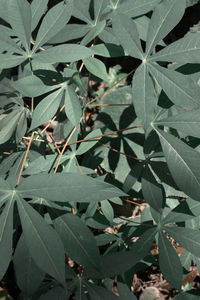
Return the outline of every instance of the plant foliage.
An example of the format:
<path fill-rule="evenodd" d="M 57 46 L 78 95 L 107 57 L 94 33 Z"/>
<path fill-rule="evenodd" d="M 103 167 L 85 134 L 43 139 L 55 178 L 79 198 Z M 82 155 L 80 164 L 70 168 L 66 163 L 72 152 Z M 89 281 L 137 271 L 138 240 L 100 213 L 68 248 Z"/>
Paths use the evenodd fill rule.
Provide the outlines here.
<path fill-rule="evenodd" d="M 157 264 L 165 279 L 181 293 L 183 280 L 193 263 L 200 270 L 200 234 L 199 230 L 200 200 L 200 132 L 200 70 L 199 66 L 200 48 L 200 30 L 191 30 L 179 39 L 173 38 L 171 43 L 167 38 L 184 16 L 186 8 L 195 5 L 198 1 L 168 0 L 64 0 L 50 6 L 49 0 L 0 0 L 0 98 L 0 156 L 0 279 L 4 278 L 10 265 L 14 267 L 14 276 L 20 292 L 19 299 L 72 299 L 106 299 L 133 300 L 137 298 L 131 291 L 131 275 L 141 268 L 146 268 L 153 263 Z M 145 210 L 136 218 L 128 218 L 129 212 L 123 210 L 127 198 L 139 198 L 144 200 Z M 108 69 L 110 58 L 134 62 L 130 74 L 123 74 L 118 66 Z M 159 257 L 156 262 L 150 250 L 153 243 L 157 245 Z M 178 242 L 185 250 L 180 258 L 172 241 Z M 111 291 L 117 275 L 118 297 Z M 125 77 L 132 78 L 131 84 L 125 86 Z M 188 293 L 182 293 L 176 299 L 186 299 Z M 105 231 L 109 227 L 119 229 L 111 233 Z M 199 299 L 195 294 L 188 294 L 191 299 Z M 88 115 L 92 115 L 92 121 L 88 127 Z M 73 266 L 66 262 L 69 258 L 74 262 Z M 98 88 L 91 86 L 94 81 Z"/>

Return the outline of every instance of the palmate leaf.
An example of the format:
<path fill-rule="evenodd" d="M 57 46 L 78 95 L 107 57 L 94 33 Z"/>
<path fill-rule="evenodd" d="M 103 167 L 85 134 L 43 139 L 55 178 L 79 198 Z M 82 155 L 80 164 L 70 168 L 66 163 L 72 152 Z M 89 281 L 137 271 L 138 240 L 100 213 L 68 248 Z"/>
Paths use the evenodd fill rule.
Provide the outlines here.
<path fill-rule="evenodd" d="M 161 269 L 161 271 L 167 281 L 174 287 L 180 290 L 181 289 L 183 274 L 183 269 L 179 258 L 178 255 L 173 247 L 169 241 L 161 231 L 159 234 L 158 244 L 159 248 L 159 265 Z"/>
<path fill-rule="evenodd" d="M 199 230 L 195 230 L 190 228 L 182 227 L 173 227 L 165 226 L 164 228 L 170 235 L 173 238 L 183 247 L 193 254 L 194 255 L 198 257 L 200 257 L 200 234 Z"/>
<path fill-rule="evenodd" d="M 139 38 L 139 35 L 137 31 L 137 28 L 133 20 L 125 15 L 120 13 L 115 16 L 112 21 L 113 30 L 115 35 L 120 42 L 120 43 L 128 54 L 136 58 L 141 59 L 143 58 L 143 52 Z"/>
<path fill-rule="evenodd" d="M 153 118 L 154 118 L 157 106 L 157 99 L 152 79 L 149 74 L 147 66 L 147 64 L 142 64 L 136 71 L 133 77 L 132 86 L 134 107 L 137 115 L 139 119 L 141 119 L 145 130 L 149 129 L 149 125 Z M 143 88 L 140 87 L 142 86 Z"/>
<path fill-rule="evenodd" d="M 175 137 L 163 131 L 156 129 L 157 133 L 158 133 L 163 150 L 168 166 L 173 178 L 180 189 L 186 194 L 195 200 L 200 201 L 199 195 L 200 191 L 200 170 L 197 162 L 200 161 L 200 153 L 193 149 L 183 142 Z"/>
<path fill-rule="evenodd" d="M 172 30 L 181 19 L 183 16 L 185 9 L 185 0 L 181 1 L 177 0 L 166 0 L 156 7 L 154 11 L 149 24 L 149 28 L 147 36 L 146 47 L 146 55 L 148 56 L 152 51 L 155 46 Z"/>
<path fill-rule="evenodd" d="M 44 18 L 41 25 L 40 26 L 33 49 L 34 52 L 41 46 L 45 44 L 47 42 L 61 30 L 69 20 L 71 16 L 73 7 L 73 0 L 70 0 L 66 2 L 68 3 L 63 2 L 63 1 L 54 6 L 52 9 L 50 9 Z"/>
<path fill-rule="evenodd" d="M 37 266 L 60 282 L 61 284 L 65 286 L 65 254 L 63 246 L 61 241 L 55 230 L 49 225 L 46 222 L 41 215 L 34 210 L 27 202 L 19 198 L 17 202 L 20 219 L 22 224 L 22 228 L 25 240 L 29 251 Z"/>
<path fill-rule="evenodd" d="M 36 264 L 32 257 L 31 256 L 26 244 L 25 239 L 23 234 L 22 234 L 17 244 L 17 246 L 15 252 L 13 261 L 14 263 L 15 272 L 17 284 L 20 289 L 25 295 L 29 295 L 30 296 L 34 294 L 36 292 L 44 278 L 45 274 Z"/>
<path fill-rule="evenodd" d="M 49 121 L 55 114 L 60 104 L 62 98 L 63 92 L 63 88 L 59 88 L 43 99 L 37 106 L 34 111 L 31 125 L 30 130 L 32 130 L 37 127 Z"/>
<path fill-rule="evenodd" d="M 31 31 L 31 8 L 29 2 L 26 0 L 9 0 L 8 3 L 8 10 L 10 25 L 11 25 L 13 30 L 17 36 L 18 36 L 26 50 L 28 54 L 30 49 Z"/>
<path fill-rule="evenodd" d="M 93 25 L 93 22 L 90 15 L 89 10 L 90 5 L 90 1 L 86 0 L 74 0 L 74 4 L 73 15 L 74 16 L 79 19 L 80 19 L 88 24 Z"/>
<path fill-rule="evenodd" d="M 3 210 L 3 211 L 0 216 L 0 255 L 1 259 L 0 270 L 0 280 L 1 280 L 5 273 L 7 269 L 10 262 L 13 250 L 13 216 L 14 200 L 13 202 L 14 192 L 8 201 L 7 201 L 6 205 Z"/>
<path fill-rule="evenodd" d="M 67 173 L 63 174 L 59 173 L 57 174 L 48 174 L 34 175 L 23 179 L 20 183 L 17 189 L 21 196 L 26 197 L 40 197 L 57 202 L 68 202 L 72 201 L 77 202 L 96 202 L 100 201 L 104 199 L 125 195 L 122 191 L 116 188 L 109 184 L 92 178 L 85 175 Z"/>
<path fill-rule="evenodd" d="M 199 63 L 200 47 L 200 34 L 198 33 L 190 33 L 183 38 L 176 41 L 168 46 L 162 50 L 153 55 L 150 59 L 152 61 L 168 61 L 180 63 Z"/>
<path fill-rule="evenodd" d="M 54 224 L 55 228 L 59 235 L 63 243 L 66 252 L 69 257 L 74 260 L 78 263 L 89 268 L 93 268 L 98 271 L 100 267 L 100 254 L 96 244 L 95 238 L 91 232 L 81 219 L 77 216 L 68 213 L 59 217 L 54 220 Z"/>
<path fill-rule="evenodd" d="M 64 45 L 61 45 L 53 47 L 41 52 L 34 54 L 33 57 L 37 62 L 48 63 L 53 64 L 59 62 L 74 62 L 81 59 L 84 59 L 91 56 L 93 54 L 92 50 L 81 45 L 75 44 L 68 44 Z M 1 63 L 0 66 L 1 68 Z"/>
<path fill-rule="evenodd" d="M 171 116 L 165 119 L 158 120 L 153 123 L 157 126 L 162 125 L 170 128 L 174 128 L 188 135 L 193 136 L 200 138 L 200 130 L 199 132 L 200 124 L 200 110 L 198 109 L 196 110 L 180 112 L 178 115 Z"/>
<path fill-rule="evenodd" d="M 200 88 L 196 82 L 192 80 L 191 76 L 187 75 L 183 75 L 175 71 L 169 70 L 158 65 L 159 64 L 152 63 L 147 65 L 149 66 L 149 70 L 153 76 L 155 76 L 156 79 L 158 83 L 167 95 L 172 102 L 177 105 L 187 109 L 197 108 L 200 104 L 199 100 L 199 96 Z"/>
<path fill-rule="evenodd" d="M 101 137 L 97 138 L 96 138 L 89 141 L 83 142 L 81 143 L 79 147 L 76 151 L 76 155 L 81 155 L 85 153 L 91 149 L 94 145 L 96 145 L 101 138 Z M 103 132 L 99 129 L 97 129 L 92 131 L 83 139 L 86 139 L 101 135 L 102 133 Z"/>

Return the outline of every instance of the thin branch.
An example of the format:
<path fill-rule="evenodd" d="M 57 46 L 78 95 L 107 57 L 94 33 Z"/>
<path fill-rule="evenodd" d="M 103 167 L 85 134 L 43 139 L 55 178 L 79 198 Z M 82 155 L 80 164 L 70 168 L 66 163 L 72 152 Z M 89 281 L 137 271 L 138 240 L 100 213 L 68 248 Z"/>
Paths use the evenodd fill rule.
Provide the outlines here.
<path fill-rule="evenodd" d="M 68 144 L 76 129 L 76 127 L 74 127 L 64 145 L 59 157 L 55 168 L 54 173 L 56 173 L 61 160 L 63 154 L 66 148 L 69 144 Z"/>
<path fill-rule="evenodd" d="M 18 186 L 18 185 L 20 181 L 21 175 L 23 171 L 24 166 L 29 150 L 34 136 L 35 132 L 36 131 L 32 132 L 32 134 L 28 144 L 26 152 L 21 166 L 19 174 L 17 180 L 16 186 Z"/>
<path fill-rule="evenodd" d="M 100 135 L 85 139 L 83 139 L 73 142 L 69 143 L 68 146 L 73 144 L 77 144 L 83 142 L 84 142 L 98 138 L 104 137 L 107 136 L 121 132 L 128 130 L 129 130 L 142 127 L 142 125 L 139 125 L 131 127 L 118 130 L 114 131 L 104 134 Z"/>
<path fill-rule="evenodd" d="M 118 150 L 110 146 L 105 144 L 99 143 L 101 145 L 107 148 L 108 148 L 113 151 L 120 154 L 132 159 L 140 161 L 144 161 L 142 159 L 129 155 Z"/>

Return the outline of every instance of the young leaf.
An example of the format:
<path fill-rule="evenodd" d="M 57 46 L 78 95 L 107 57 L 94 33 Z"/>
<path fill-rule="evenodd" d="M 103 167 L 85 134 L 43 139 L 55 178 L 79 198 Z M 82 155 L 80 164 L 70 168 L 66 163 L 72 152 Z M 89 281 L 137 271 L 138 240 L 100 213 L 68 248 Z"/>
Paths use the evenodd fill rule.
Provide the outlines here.
<path fill-rule="evenodd" d="M 0 216 L 0 255 L 1 259 L 0 270 L 0 280 L 2 279 L 9 265 L 11 258 L 13 250 L 13 214 L 14 202 L 13 200 L 14 192 L 10 200 L 8 200 L 6 205 L 3 210 L 3 211 Z"/>
<path fill-rule="evenodd" d="M 66 251 L 67 255 L 78 263 L 89 268 L 93 268 L 99 271 L 100 265 L 100 256 L 99 251 L 97 247 L 95 239 L 92 233 L 84 223 L 78 216 L 74 215 L 68 213 L 57 218 L 54 222 L 55 228 L 59 235 L 62 241 Z"/>
<path fill-rule="evenodd" d="M 132 86 L 134 107 L 137 115 L 140 120 L 141 118 L 145 131 L 149 128 L 150 123 L 153 119 L 155 115 L 157 100 L 153 83 L 152 79 L 148 73 L 148 69 L 146 64 L 142 64 L 136 71 L 133 77 Z"/>
<path fill-rule="evenodd" d="M 24 197 L 34 197 L 36 196 L 48 199 L 57 202 L 68 202 L 72 201 L 79 202 L 97 202 L 109 198 L 126 195 L 122 191 L 115 187 L 107 183 L 92 178 L 85 175 L 66 173 L 59 173 L 57 174 L 48 174 L 34 175 L 23 179 L 18 186 L 17 191 Z"/>
<path fill-rule="evenodd" d="M 74 126 L 78 129 L 82 112 L 80 101 L 77 95 L 71 87 L 67 85 L 65 89 L 65 112 L 68 118 Z"/>
<path fill-rule="evenodd" d="M 163 131 L 156 129 L 159 136 L 169 169 L 178 187 L 188 195 L 195 200 L 199 201 L 200 185 L 200 171 L 199 167 L 197 163 L 200 159 L 200 153 L 190 147 L 180 140 L 173 136 Z"/>
<path fill-rule="evenodd" d="M 186 64 L 187 63 L 199 63 L 200 47 L 200 34 L 198 33 L 190 33 L 183 38 L 176 41 L 160 51 L 153 55 L 150 59 L 150 60 L 155 61 L 169 61 Z"/>
<path fill-rule="evenodd" d="M 49 10 L 45 17 L 44 18 L 38 32 L 36 40 L 33 49 L 34 52 L 41 46 L 45 44 L 47 42 L 59 32 L 65 25 L 69 20 L 71 16 L 73 7 L 73 0 L 67 0 L 67 4 L 62 1 Z"/>
<path fill-rule="evenodd" d="M 142 174 L 142 192 L 145 200 L 150 206 L 156 210 L 156 211 L 161 212 L 163 207 L 164 207 L 164 203 L 163 190 L 162 185 L 158 184 L 158 183 L 155 178 L 148 165 L 147 165 L 144 170 Z"/>
<path fill-rule="evenodd" d="M 81 59 L 85 59 L 93 54 L 92 50 L 81 45 L 75 44 L 65 44 L 57 46 L 50 48 L 44 51 L 34 54 L 33 58 L 38 62 L 46 63 L 50 63 L 53 64 L 59 62 L 73 62 L 77 61 Z M 0 66 L 1 68 L 1 63 Z"/>
<path fill-rule="evenodd" d="M 29 2 L 26 0 L 9 0 L 8 3 L 8 10 L 10 25 L 11 25 L 13 30 L 17 36 L 18 36 L 26 50 L 28 54 L 30 49 L 31 31 L 31 8 Z"/>
<path fill-rule="evenodd" d="M 161 67 L 157 64 L 148 64 L 149 68 L 149 69 L 152 74 L 156 79 L 158 83 L 167 95 L 172 102 L 177 105 L 187 109 L 190 109 L 199 107 L 199 97 L 200 87 L 192 79 L 189 75 L 183 75 L 175 71 L 169 70 L 165 68 Z"/>
<path fill-rule="evenodd" d="M 171 237 L 175 239 L 179 244 L 193 254 L 198 257 L 200 257 L 200 234 L 199 230 L 195 230 L 190 228 L 182 227 L 174 227 L 164 226 L 165 230 L 169 233 Z"/>
<path fill-rule="evenodd" d="M 152 51 L 155 46 L 172 30 L 181 19 L 183 16 L 185 9 L 185 0 L 182 1 L 178 0 L 166 0 L 163 2 L 155 8 L 154 12 L 150 21 L 146 44 L 146 55 L 148 56 Z"/>
<path fill-rule="evenodd" d="M 143 51 L 140 43 L 139 36 L 138 31 L 137 33 L 137 28 L 133 20 L 125 15 L 120 13 L 115 16 L 112 21 L 113 30 L 115 35 L 120 42 L 120 43 L 128 54 L 131 56 L 142 60 L 143 58 Z"/>
<path fill-rule="evenodd" d="M 47 7 L 48 1 L 49 0 L 42 0 L 44 1 L 38 0 L 33 0 L 31 3 L 32 20 L 31 27 L 31 31 L 35 31 L 34 30 L 38 24 L 38 23 L 45 11 Z"/>
<path fill-rule="evenodd" d="M 108 76 L 106 68 L 103 62 L 93 57 L 91 57 L 83 60 L 84 64 L 87 70 L 94 75 L 100 78 L 104 81 L 108 81 Z"/>
<path fill-rule="evenodd" d="M 50 120 L 55 114 L 60 104 L 62 97 L 63 93 L 63 89 L 61 88 L 53 92 L 42 100 L 37 106 L 34 111 L 31 125 L 30 130 L 30 131 L 43 124 L 46 122 L 50 121 Z"/>
<path fill-rule="evenodd" d="M 23 232 L 28 249 L 37 266 L 57 280 L 63 285 L 65 285 L 65 255 L 63 245 L 59 237 L 54 229 L 49 225 L 46 222 L 41 215 L 32 208 L 27 202 L 20 198 L 17 203 Z"/>
<path fill-rule="evenodd" d="M 162 232 L 160 232 L 159 235 L 158 245 L 159 247 L 159 265 L 161 269 L 161 271 L 167 281 L 174 287 L 180 290 L 181 289 L 183 274 L 183 269 L 179 258 L 178 255 L 175 250 L 171 244 Z"/>
<path fill-rule="evenodd" d="M 31 256 L 26 244 L 25 241 L 23 234 L 22 234 L 17 244 L 13 260 L 14 264 L 15 273 L 17 284 L 21 291 L 26 295 L 32 296 L 38 289 L 43 279 L 44 279 L 45 273 L 40 269 L 38 267 Z"/>

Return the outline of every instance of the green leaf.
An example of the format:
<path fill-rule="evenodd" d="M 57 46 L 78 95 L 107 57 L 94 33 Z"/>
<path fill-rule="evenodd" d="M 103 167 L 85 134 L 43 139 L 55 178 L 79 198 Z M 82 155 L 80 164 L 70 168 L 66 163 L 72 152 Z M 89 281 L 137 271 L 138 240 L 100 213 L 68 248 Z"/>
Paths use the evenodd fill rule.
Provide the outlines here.
<path fill-rule="evenodd" d="M 30 131 L 43 124 L 46 122 L 50 121 L 50 120 L 55 114 L 60 104 L 62 97 L 63 93 L 63 89 L 61 88 L 53 92 L 42 100 L 37 106 L 34 111 L 33 114 L 32 122 L 31 124 Z"/>
<path fill-rule="evenodd" d="M 134 17 L 142 15 L 153 9 L 160 1 L 161 0 L 136 0 L 133 2 L 132 0 L 128 0 L 124 2 L 118 1 L 117 4 L 113 4 L 114 12 L 116 11 L 118 14 L 118 11 L 127 15 L 130 17 Z"/>
<path fill-rule="evenodd" d="M 200 47 L 200 34 L 198 33 L 191 33 L 189 34 L 188 34 L 183 38 L 176 41 L 165 48 L 158 52 L 150 58 L 150 60 L 155 61 L 170 61 L 180 63 L 199 63 Z"/>
<path fill-rule="evenodd" d="M 106 25 L 106 21 L 104 20 L 100 22 L 99 21 L 96 26 L 91 28 L 91 29 L 84 37 L 81 42 L 81 45 L 85 45 L 84 46 L 88 44 L 89 43 L 101 33 L 104 29 Z"/>
<path fill-rule="evenodd" d="M 36 39 L 33 49 L 34 52 L 41 46 L 45 44 L 47 42 L 59 32 L 65 25 L 69 20 L 71 16 L 73 8 L 73 0 L 67 0 L 67 4 L 62 1 L 49 10 L 43 20 L 41 25 L 40 26 Z"/>
<path fill-rule="evenodd" d="M 125 55 L 124 52 L 123 48 L 121 46 L 110 43 L 106 43 L 104 44 L 99 44 L 92 47 L 93 54 L 105 57 L 120 57 Z"/>
<path fill-rule="evenodd" d="M 102 201 L 101 202 L 101 207 L 103 214 L 110 223 L 112 223 L 114 218 L 114 213 L 113 208 L 109 201 L 108 200 L 104 200 Z"/>
<path fill-rule="evenodd" d="M 161 143 L 166 159 L 170 172 L 178 187 L 189 196 L 195 200 L 199 201 L 200 185 L 200 171 L 199 167 L 197 163 L 200 159 L 200 153 L 190 147 L 180 140 L 173 136 L 166 133 L 166 132 L 156 129 L 160 139 Z"/>
<path fill-rule="evenodd" d="M 17 36 L 18 36 L 26 50 L 28 54 L 30 49 L 31 31 L 31 8 L 29 2 L 26 0 L 9 0 L 8 8 L 9 20 L 13 30 Z"/>
<path fill-rule="evenodd" d="M 2 144 L 9 140 L 14 132 L 18 123 L 20 117 L 22 113 L 22 111 L 18 109 L 19 110 L 14 110 L 5 117 L 0 121 L 0 144 Z"/>
<path fill-rule="evenodd" d="M 59 286 L 54 286 L 56 287 L 53 287 L 46 292 L 47 293 L 42 293 L 40 297 L 39 296 L 38 300 L 51 300 L 55 299 L 60 300 L 68 300 L 70 296 L 71 293 L 67 290 Z M 80 298 L 78 299 L 82 300 L 84 299 Z"/>
<path fill-rule="evenodd" d="M 85 59 L 93 54 L 92 50 L 81 45 L 75 44 L 67 44 L 65 45 L 61 45 L 53 47 L 41 52 L 34 54 L 33 58 L 38 62 L 46 63 L 50 63 L 53 64 L 59 62 L 73 62 L 77 61 L 81 59 Z M 0 66 L 1 68 L 1 63 Z"/>
<path fill-rule="evenodd" d="M 32 20 L 31 29 L 31 31 L 35 31 L 34 30 L 38 24 L 38 22 L 39 22 L 47 7 L 48 1 L 49 0 L 42 0 L 44 1 L 38 0 L 33 0 L 31 3 Z"/>
<path fill-rule="evenodd" d="M 130 251 L 125 251 L 115 252 L 102 257 L 102 268 L 104 272 L 105 277 L 112 277 L 118 274 L 123 273 L 131 268 L 145 256 L 149 250 L 154 240 L 157 229 L 155 226 L 154 228 L 150 228 L 145 231 L 140 237 L 138 241 L 131 247 Z"/>
<path fill-rule="evenodd" d="M 62 43 L 72 40 L 78 39 L 84 36 L 90 31 L 91 27 L 90 25 L 84 24 L 67 24 L 67 25 L 63 27 L 63 29 L 58 32 L 54 37 L 49 40 L 49 43 L 55 44 Z"/>
<path fill-rule="evenodd" d="M 23 56 L 24 52 L 15 42 L 14 42 L 6 32 L 4 32 L 5 27 L 1 26 L 0 27 L 0 47 L 2 51 L 11 51 L 18 54 L 22 54 Z"/>
<path fill-rule="evenodd" d="M 158 183 L 150 169 L 148 165 L 147 165 L 144 170 L 142 174 L 142 192 L 145 200 L 150 206 L 156 210 L 156 211 L 161 212 L 163 207 L 164 207 L 164 198 L 162 185 Z"/>
<path fill-rule="evenodd" d="M 174 287 L 180 290 L 181 289 L 183 274 L 183 269 L 179 258 L 178 255 L 173 247 L 169 241 L 161 231 L 159 234 L 158 244 L 159 248 L 159 265 L 161 269 L 161 271 L 167 281 Z"/>
<path fill-rule="evenodd" d="M 178 0 L 165 0 L 164 2 L 160 2 L 162 3 L 156 7 L 152 16 L 149 24 L 149 28 L 147 36 L 146 47 L 146 55 L 148 56 L 152 51 L 157 44 L 174 28 L 181 19 L 183 16 L 185 9 L 185 0 L 182 1 Z"/>
<path fill-rule="evenodd" d="M 94 236 L 82 220 L 78 216 L 74 215 L 68 213 L 57 218 L 54 222 L 55 228 L 59 235 L 62 241 L 66 251 L 67 255 L 78 263 L 89 268 L 93 268 L 99 271 L 100 265 L 100 256 L 99 252 Z"/>
<path fill-rule="evenodd" d="M 192 212 L 196 210 L 197 210 L 197 214 L 200 207 L 200 203 L 195 201 L 191 199 L 188 199 L 182 202 L 172 210 L 169 213 L 162 221 L 163 224 L 172 223 L 184 222 L 188 220 L 192 219 L 196 217 L 196 214 Z M 192 201 L 193 205 L 194 208 L 190 207 L 191 206 L 187 204 L 191 203 L 188 200 Z"/>
<path fill-rule="evenodd" d="M 61 174 L 45 174 L 29 176 L 28 178 L 24 178 L 20 183 L 17 190 L 24 197 L 34 197 L 36 196 L 44 198 L 57 202 L 68 202 L 72 201 L 79 202 L 97 202 L 105 199 L 110 198 L 117 196 L 121 196 L 125 195 L 122 191 L 118 189 L 107 183 L 92 178 L 85 175 L 66 173 Z"/>
<path fill-rule="evenodd" d="M 148 64 L 149 68 L 149 69 L 152 74 L 156 79 L 158 83 L 167 95 L 172 102 L 177 105 L 187 109 L 190 109 L 199 107 L 199 96 L 200 88 L 196 82 L 192 80 L 191 76 L 181 74 L 175 71 L 169 70 L 160 66 L 156 64 Z"/>
<path fill-rule="evenodd" d="M 91 149 L 94 145 L 96 145 L 101 138 L 102 137 L 98 137 L 89 141 L 83 142 L 82 141 L 79 147 L 76 152 L 76 155 L 81 155 L 85 153 Z M 97 130 L 94 130 L 87 135 L 84 139 L 87 139 L 101 135 L 102 135 L 102 131 L 99 129 L 95 129 Z"/>
<path fill-rule="evenodd" d="M 68 118 L 73 125 L 78 129 L 82 112 L 80 101 L 77 95 L 72 88 L 73 87 L 67 86 L 66 85 L 65 92 L 65 112 Z"/>
<path fill-rule="evenodd" d="M 11 86 L 18 91 L 24 96 L 29 97 L 36 97 L 55 89 L 59 87 L 59 85 L 45 85 L 42 80 L 38 77 L 34 75 L 32 75 L 20 79 L 11 83 Z"/>
<path fill-rule="evenodd" d="M 13 216 L 14 200 L 13 202 L 14 192 L 11 197 L 7 202 L 5 207 L 4 207 L 3 211 L 0 216 L 0 255 L 1 259 L 0 270 L 0 280 L 2 279 L 9 265 L 11 258 L 13 250 Z"/>
<path fill-rule="evenodd" d="M 103 62 L 93 57 L 91 57 L 83 60 L 84 64 L 87 70 L 94 75 L 100 78 L 104 81 L 108 81 L 108 76 L 106 68 Z"/>
<path fill-rule="evenodd" d="M 154 122 L 154 125 L 159 126 L 159 125 L 164 126 L 171 128 L 174 128 L 188 135 L 193 136 L 200 138 L 200 130 L 199 132 L 200 124 L 200 110 L 198 109 L 196 110 L 181 112 L 179 114 L 172 116 L 169 117 L 165 119 L 158 120 Z"/>
<path fill-rule="evenodd" d="M 147 130 L 149 127 L 150 122 L 152 121 L 155 115 L 156 110 L 157 106 L 157 98 L 155 92 L 153 81 L 148 72 L 148 69 L 146 64 L 142 64 L 136 71 L 133 77 L 132 85 L 133 97 L 133 102 L 136 113 L 139 119 L 141 119 L 145 130 Z"/>
<path fill-rule="evenodd" d="M 17 55 L 12 55 L 7 53 L 5 54 L 0 54 L 0 69 L 6 69 L 11 68 L 17 66 L 23 62 L 27 59 L 25 56 Z"/>
<path fill-rule="evenodd" d="M 91 19 L 89 11 L 90 6 L 90 2 L 87 0 L 74 0 L 74 5 L 73 16 L 75 16 L 77 18 L 82 20 L 86 23 L 93 25 L 93 21 Z"/>
<path fill-rule="evenodd" d="M 40 269 L 38 267 L 31 256 L 29 251 L 25 242 L 24 236 L 22 234 L 19 240 L 20 241 L 18 241 L 13 260 L 17 284 L 21 291 L 25 294 L 31 296 L 37 291 L 43 279 L 44 279 L 45 273 Z"/>
<path fill-rule="evenodd" d="M 136 25 L 135 24 L 133 20 L 125 15 L 120 13 L 115 16 L 112 21 L 113 30 L 115 35 L 116 36 L 127 53 L 131 56 L 142 60 L 143 58 L 143 51 L 140 43 L 139 36 Z"/>
<path fill-rule="evenodd" d="M 22 199 L 18 199 L 17 203 L 23 232 L 28 249 L 31 255 L 38 267 L 48 274 L 55 278 L 59 282 L 63 285 L 65 285 L 65 255 L 63 245 L 59 237 L 54 229 L 49 225 L 46 222 L 41 215 L 32 208 L 27 202 Z"/>
<path fill-rule="evenodd" d="M 190 228 L 182 227 L 172 227 L 164 226 L 165 230 L 169 233 L 171 237 L 175 239 L 179 244 L 193 254 L 198 257 L 200 257 L 200 234 L 199 230 L 195 230 Z"/>

